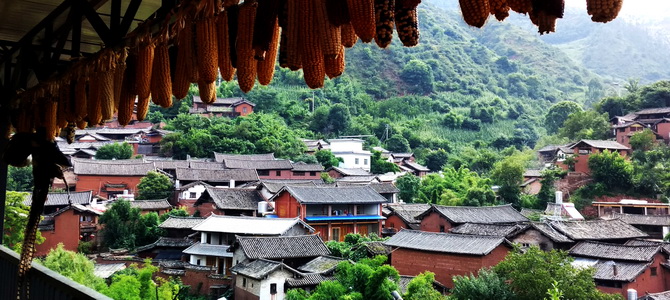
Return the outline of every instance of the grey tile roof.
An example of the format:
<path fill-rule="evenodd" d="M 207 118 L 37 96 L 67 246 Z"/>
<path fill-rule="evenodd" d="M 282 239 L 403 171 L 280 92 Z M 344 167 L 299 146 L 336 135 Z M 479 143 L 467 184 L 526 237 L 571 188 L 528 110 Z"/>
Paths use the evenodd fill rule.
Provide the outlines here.
<path fill-rule="evenodd" d="M 153 171 L 155 168 L 153 162 L 146 162 L 140 159 L 120 160 L 88 160 L 74 159 L 72 160 L 74 167 L 74 174 L 79 175 L 97 175 L 120 176 L 145 176 L 149 171 Z"/>
<path fill-rule="evenodd" d="M 183 249 L 188 247 L 194 244 L 195 242 L 191 240 L 183 238 L 179 238 L 159 237 L 158 240 L 153 243 L 146 245 L 138 247 L 135 251 L 140 252 L 160 247 L 175 248 L 179 248 Z"/>
<path fill-rule="evenodd" d="M 582 143 L 584 143 L 590 146 L 598 149 L 621 150 L 630 150 L 630 148 L 619 143 L 615 141 L 603 140 L 587 140 L 583 139 L 585 140 L 581 140 L 569 148 L 573 149 Z"/>
<path fill-rule="evenodd" d="M 106 279 L 112 276 L 113 274 L 126 268 L 126 267 L 125 263 L 115 263 L 111 264 L 94 264 L 94 268 L 93 273 L 96 276 L 101 278 Z"/>
<path fill-rule="evenodd" d="M 237 264 L 230 269 L 230 271 L 236 274 L 255 279 L 260 280 L 264 278 L 269 274 L 282 267 L 286 269 L 290 270 L 295 273 L 300 273 L 282 263 L 274 261 L 263 259 L 258 259 L 253 261 L 245 261 Z"/>
<path fill-rule="evenodd" d="M 466 235 L 443 233 L 437 233 L 403 229 L 391 237 L 391 238 L 384 243 L 389 246 L 419 250 L 458 254 L 481 255 L 486 255 L 501 245 L 509 245 L 509 243 L 504 237 L 484 236 Z"/>
<path fill-rule="evenodd" d="M 424 166 L 417 163 L 408 161 L 404 161 L 403 164 L 408 167 L 416 171 L 423 172 L 429 172 L 430 170 L 430 169 Z"/>
<path fill-rule="evenodd" d="M 327 169 L 327 171 L 334 170 L 339 173 L 346 176 L 368 176 L 372 175 L 371 173 L 360 168 L 348 168 L 330 167 L 332 168 Z"/>
<path fill-rule="evenodd" d="M 224 159 L 224 164 L 226 168 L 231 169 L 243 169 L 266 170 L 282 170 L 284 169 L 289 170 L 293 168 L 293 166 L 289 160 L 280 159 L 268 160 L 252 160 L 230 159 Z"/>
<path fill-rule="evenodd" d="M 326 255 L 330 255 L 330 252 L 318 235 L 306 235 L 302 236 L 261 237 L 238 237 L 237 241 L 240 247 L 248 259 L 258 259 L 262 258 L 269 259 L 277 259 L 300 258 L 316 257 Z"/>
<path fill-rule="evenodd" d="M 190 164 L 190 162 L 186 160 L 155 160 L 157 161 L 153 161 L 154 165 L 157 169 L 163 169 L 163 170 L 167 169 L 188 168 Z"/>
<path fill-rule="evenodd" d="M 421 221 L 415 218 L 431 208 L 431 204 L 389 204 L 385 206 L 391 213 L 388 215 L 394 214 L 401 218 L 404 221 L 409 224 L 415 224 L 420 226 Z"/>
<path fill-rule="evenodd" d="M 258 181 L 258 176 L 255 170 L 246 170 L 242 169 L 236 170 L 218 170 L 196 169 L 177 168 L 176 171 L 176 180 L 194 181 L 217 182 L 227 182 L 231 180 L 242 181 Z"/>
<path fill-rule="evenodd" d="M 92 191 L 84 191 L 80 192 L 70 192 L 68 201 L 68 193 L 48 193 L 46 202 L 44 206 L 62 206 L 69 205 L 69 200 L 73 204 L 89 205 L 91 201 L 92 197 Z M 28 193 L 24 198 L 23 204 L 30 206 L 32 203 L 32 193 Z"/>
<path fill-rule="evenodd" d="M 666 242 L 655 241 L 647 240 L 636 239 L 632 239 L 627 241 L 623 244 L 627 245 L 631 245 L 650 246 L 661 246 L 664 250 L 665 252 L 670 254 L 670 243 Z"/>
<path fill-rule="evenodd" d="M 560 145 L 548 145 L 538 150 L 538 152 L 553 152 L 557 150 L 559 146 Z"/>
<path fill-rule="evenodd" d="M 301 266 L 297 267 L 298 270 L 303 272 L 310 273 L 324 273 L 333 271 L 337 266 L 341 262 L 345 260 L 343 258 L 328 256 L 320 256 L 308 262 Z"/>
<path fill-rule="evenodd" d="M 160 272 L 167 275 L 172 276 L 181 276 L 185 275 L 185 270 L 180 269 L 176 269 L 162 268 Z"/>
<path fill-rule="evenodd" d="M 573 256 L 587 257 L 605 259 L 644 262 L 648 262 L 652 261 L 654 256 L 661 250 L 661 246 L 625 245 L 597 242 L 584 241 L 575 245 L 569 250 L 569 254 Z"/>
<path fill-rule="evenodd" d="M 478 235 L 491 236 L 498 236 L 505 237 L 513 235 L 528 228 L 529 225 L 515 224 L 508 225 L 504 224 L 485 224 L 465 223 L 450 230 L 451 233 L 460 234 Z"/>
<path fill-rule="evenodd" d="M 183 251 L 184 254 L 195 255 L 209 256 L 222 257 L 232 257 L 233 253 L 228 251 L 230 245 L 214 245 L 198 243 L 197 242 Z"/>
<path fill-rule="evenodd" d="M 205 218 L 199 217 L 187 217 L 169 216 L 166 220 L 159 225 L 160 228 L 169 229 L 191 229 L 205 220 Z"/>
<path fill-rule="evenodd" d="M 284 186 L 311 186 L 313 187 L 318 186 L 312 181 L 272 181 L 262 180 L 260 184 L 260 186 L 262 186 L 266 188 L 270 193 L 274 194 L 281 190 Z"/>
<path fill-rule="evenodd" d="M 594 265 L 595 271 L 593 278 L 597 280 L 604 280 L 619 281 L 630 282 L 632 281 L 649 267 L 648 263 L 612 261 L 602 260 L 598 260 L 598 262 Z M 616 265 L 617 271 L 615 276 L 614 269 L 614 265 Z"/>
<path fill-rule="evenodd" d="M 400 191 L 396 186 L 391 183 L 385 182 L 381 182 L 383 183 L 370 183 L 369 186 L 375 190 L 377 192 L 381 194 L 390 194 L 388 193 L 396 194 L 400 192 Z"/>
<path fill-rule="evenodd" d="M 569 238 L 558 231 L 552 227 L 545 223 L 538 222 L 534 222 L 530 224 L 532 227 L 540 232 L 544 235 L 549 238 L 554 242 L 561 243 L 570 243 L 575 242 Z"/>
<path fill-rule="evenodd" d="M 363 183 L 367 184 L 372 183 L 378 181 L 378 179 L 376 175 L 371 175 L 369 176 L 346 176 L 341 178 L 337 178 L 336 181 L 338 183 L 345 183 L 343 184 L 350 183 Z"/>
<path fill-rule="evenodd" d="M 539 209 L 534 209 L 522 208 L 520 212 L 523 216 L 528 217 L 532 215 L 536 215 L 537 214 L 542 215 L 544 211 Z"/>
<path fill-rule="evenodd" d="M 390 255 L 392 252 L 392 248 L 381 241 L 371 241 L 369 242 L 365 242 L 361 243 L 361 246 L 366 248 L 367 252 L 372 255 L 376 256 L 377 255 Z"/>
<path fill-rule="evenodd" d="M 572 240 L 601 240 L 624 239 L 638 238 L 647 236 L 647 234 L 628 224 L 618 219 L 613 219 L 611 220 L 575 221 L 554 221 L 550 223 L 551 226 Z"/>
<path fill-rule="evenodd" d="M 648 294 L 640 297 L 638 300 L 670 300 L 670 291 L 664 291 L 664 292 Z"/>
<path fill-rule="evenodd" d="M 514 209 L 511 205 L 491 206 L 478 207 L 468 206 L 449 206 L 433 205 L 431 209 L 418 216 L 419 219 L 434 211 L 440 214 L 449 220 L 450 222 L 458 224 L 467 223 L 493 224 L 498 223 L 508 223 L 527 222 L 529 220 Z"/>
<path fill-rule="evenodd" d="M 302 204 L 326 204 L 330 203 L 335 204 L 365 204 L 384 203 L 388 200 L 382 196 L 373 189 L 367 186 L 355 187 L 311 187 L 287 186 L 281 190 L 288 192 Z M 279 192 L 269 199 L 271 200 L 284 192 Z"/>
<path fill-rule="evenodd" d="M 275 160 L 274 153 L 260 154 L 227 154 L 214 152 L 215 161 L 222 163 L 225 159 L 249 160 Z"/>
<path fill-rule="evenodd" d="M 611 218 L 618 218 L 628 224 L 635 225 L 663 226 L 670 226 L 670 215 L 651 215 L 629 214 L 620 214 L 616 213 L 611 215 Z"/>
<path fill-rule="evenodd" d="M 300 226 L 305 228 L 312 233 L 315 230 L 298 218 L 272 218 L 250 217 L 228 216 L 223 216 L 213 214 L 199 224 L 193 227 L 193 230 L 197 231 L 230 233 L 244 235 L 266 235 L 273 236 L 280 235 L 285 233 L 295 226 Z"/>
<path fill-rule="evenodd" d="M 664 107 L 660 108 L 650 108 L 641 110 L 636 112 L 635 114 L 639 115 L 646 114 L 665 114 L 670 113 L 670 107 Z"/>
<path fill-rule="evenodd" d="M 210 199 L 213 201 L 218 209 L 256 210 L 258 209 L 258 203 L 264 200 L 258 191 L 254 189 L 245 189 L 223 188 L 206 187 L 206 191 L 201 194 L 200 198 L 196 201 L 195 205 L 201 204 Z"/>
<path fill-rule="evenodd" d="M 293 171 L 297 171 L 312 172 L 312 171 L 319 172 L 324 171 L 323 165 L 319 164 L 307 164 L 303 162 L 299 162 L 297 163 L 293 163 Z"/>
<path fill-rule="evenodd" d="M 307 274 L 303 274 L 296 276 L 300 278 L 290 278 L 286 279 L 286 286 L 293 288 L 296 287 L 305 287 L 316 286 L 324 281 L 331 281 L 336 280 L 335 276 L 331 276 L 322 274 L 314 273 Z"/>
<path fill-rule="evenodd" d="M 216 98 L 215 102 L 211 104 L 207 104 L 211 106 L 228 105 L 228 106 L 236 104 L 243 102 L 246 102 L 253 106 L 255 106 L 255 104 L 242 97 L 234 97 L 230 98 Z M 200 96 L 195 96 L 194 94 L 193 98 L 193 102 L 196 103 L 203 103 Z"/>
<path fill-rule="evenodd" d="M 203 161 L 189 161 L 189 167 L 193 169 L 217 170 L 221 170 L 226 168 L 225 167 L 222 163 L 217 162 Z"/>
<path fill-rule="evenodd" d="M 139 208 L 142 210 L 161 210 L 168 209 L 172 208 L 172 207 L 167 200 L 168 199 L 158 199 L 156 200 L 137 200 L 129 201 L 131 207 L 135 208 Z"/>

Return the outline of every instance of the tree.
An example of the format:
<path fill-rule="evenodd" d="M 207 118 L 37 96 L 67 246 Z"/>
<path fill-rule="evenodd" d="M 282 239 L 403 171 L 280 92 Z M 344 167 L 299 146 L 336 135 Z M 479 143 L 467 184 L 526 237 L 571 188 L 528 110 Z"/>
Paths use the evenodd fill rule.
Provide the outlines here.
<path fill-rule="evenodd" d="M 52 249 L 45 258 L 38 261 L 44 266 L 64 276 L 69 278 L 78 283 L 97 290 L 104 290 L 106 286 L 103 279 L 94 275 L 94 263 L 88 259 L 84 254 L 66 250 L 63 248 L 63 244 L 59 243 L 56 248 Z"/>
<path fill-rule="evenodd" d="M 28 194 L 21 192 L 6 191 L 5 213 L 4 217 L 3 240 L 3 245 L 17 252 L 21 252 L 22 242 L 23 242 L 25 229 L 27 225 L 30 207 L 22 203 Z M 40 244 L 45 240 L 42 236 L 39 230 L 37 232 L 35 244 Z"/>
<path fill-rule="evenodd" d="M 153 242 L 160 236 L 161 230 L 158 226 L 159 222 L 158 216 L 155 212 L 141 215 L 139 208 L 132 208 L 129 201 L 124 200 L 117 200 L 100 218 L 100 223 L 103 228 L 101 233 L 103 242 L 108 248 L 118 248 L 133 249 L 138 246 L 145 245 Z"/>
<path fill-rule="evenodd" d="M 414 59 L 407 62 L 400 73 L 400 78 L 407 84 L 409 93 L 422 94 L 432 93 L 434 78 L 431 67 L 421 60 Z"/>
<path fill-rule="evenodd" d="M 446 164 L 448 160 L 448 156 L 447 152 L 443 149 L 437 149 L 439 150 L 432 151 L 426 155 L 425 162 L 426 160 L 426 167 L 427 167 L 432 171 L 436 172 L 442 170 L 442 169 Z"/>
<path fill-rule="evenodd" d="M 492 183 L 490 179 L 481 177 L 475 172 L 474 172 L 462 166 L 458 169 L 451 167 L 445 167 L 441 174 L 430 174 L 423 178 L 419 186 L 418 194 L 414 201 L 415 202 L 457 206 L 462 205 L 466 205 L 465 201 L 468 197 L 468 191 L 472 197 L 477 193 L 477 204 L 468 203 L 472 205 L 493 205 L 495 202 L 495 195 L 491 187 Z"/>
<path fill-rule="evenodd" d="M 407 153 L 411 151 L 410 148 L 409 142 L 401 135 L 394 135 L 386 141 L 386 146 L 387 150 L 388 150 L 395 153 Z"/>
<path fill-rule="evenodd" d="M 633 150 L 639 150 L 646 151 L 651 150 L 655 143 L 656 137 L 654 133 L 650 129 L 646 128 L 643 131 L 637 132 L 631 136 L 629 142 Z"/>
<path fill-rule="evenodd" d="M 326 133 L 334 133 L 339 134 L 343 132 L 349 128 L 351 124 L 351 115 L 348 107 L 341 103 L 337 103 L 331 107 L 328 116 L 328 124 L 327 128 Z"/>
<path fill-rule="evenodd" d="M 468 300 L 472 299 L 485 300 L 512 300 L 516 298 L 510 287 L 497 273 L 487 269 L 480 269 L 477 276 L 473 275 L 465 276 L 453 276 L 454 287 L 451 291 L 451 297 L 455 300 Z"/>
<path fill-rule="evenodd" d="M 366 236 L 351 233 L 346 235 L 343 242 L 333 241 L 328 241 L 326 245 L 333 255 L 354 261 L 358 261 L 369 257 L 367 248 L 365 247 L 365 243 L 373 241 L 384 241 L 385 239 L 380 237 L 373 233 Z"/>
<path fill-rule="evenodd" d="M 142 177 L 138 186 L 138 200 L 155 199 L 164 199 L 169 197 L 172 195 L 174 188 L 173 183 L 168 176 L 158 172 L 154 171 L 149 171 L 146 176 Z"/>
<path fill-rule="evenodd" d="M 292 159 L 293 162 L 302 162 L 308 164 L 318 164 L 319 162 L 315 156 L 314 155 L 306 154 L 302 154 L 298 156 L 293 158 Z"/>
<path fill-rule="evenodd" d="M 123 270 L 115 274 L 112 278 L 112 282 L 107 289 L 103 291 L 104 294 L 114 299 L 133 300 L 156 300 L 157 292 L 157 285 L 152 279 L 155 272 L 158 271 L 158 267 L 151 265 L 151 259 L 146 259 L 142 268 L 140 268 L 135 264 L 131 264 L 130 267 Z"/>
<path fill-rule="evenodd" d="M 410 281 L 407 287 L 407 291 L 403 298 L 409 300 L 446 300 L 447 298 L 434 288 L 433 284 L 435 280 L 435 274 L 431 272 L 427 271 L 418 275 Z"/>
<path fill-rule="evenodd" d="M 604 184 L 607 189 L 624 190 L 632 185 L 633 165 L 623 157 L 617 151 L 611 152 L 609 150 L 605 150 L 600 153 L 591 154 L 589 158 L 588 165 L 591 171 L 591 175 L 594 181 Z"/>
<path fill-rule="evenodd" d="M 561 177 L 563 177 L 567 172 L 561 169 L 548 169 L 542 172 L 542 179 L 540 180 L 541 186 L 539 193 L 537 195 L 537 200 L 536 204 L 534 208 L 541 209 L 545 209 L 547 204 L 553 202 L 555 198 L 555 194 L 556 190 L 554 186 L 555 181 Z"/>
<path fill-rule="evenodd" d="M 515 207 L 519 207 L 520 194 L 521 190 L 520 185 L 523 181 L 524 166 L 518 158 L 514 156 L 510 156 L 496 163 L 491 173 L 491 177 L 496 184 L 500 185 L 498 193 L 502 199 L 508 203 L 512 203 Z"/>
<path fill-rule="evenodd" d="M 518 249 L 512 252 L 501 262 L 492 269 L 504 280 L 508 282 L 515 295 L 514 299 L 525 300 L 531 300 L 544 299 L 548 291 L 555 286 L 563 292 L 565 299 L 594 299 L 598 300 L 615 299 L 622 299 L 620 295 L 603 293 L 597 289 L 593 280 L 593 268 L 577 268 L 572 266 L 572 258 L 568 256 L 567 252 L 556 250 L 545 252 L 534 246 L 523 252 Z"/>
<path fill-rule="evenodd" d="M 399 198 L 405 202 L 412 203 L 417 196 L 421 179 L 413 174 L 408 173 L 402 176 L 401 176 L 396 179 L 396 186 L 399 190 Z"/>
<path fill-rule="evenodd" d="M 168 219 L 170 216 L 179 217 L 186 217 L 190 216 L 190 215 L 186 207 L 187 206 L 180 206 L 179 208 L 175 208 L 159 216 L 159 223 L 161 223 Z"/>
<path fill-rule="evenodd" d="M 118 159 L 130 159 L 133 154 L 133 148 L 127 143 L 125 142 L 121 144 L 117 143 L 108 144 L 104 145 L 97 150 L 95 157 L 97 159 L 105 160 Z"/>
<path fill-rule="evenodd" d="M 381 152 L 377 151 L 372 151 L 373 154 L 371 158 L 371 172 L 374 174 L 382 174 L 390 172 L 398 172 L 400 171 L 399 167 L 395 164 L 387 161 L 381 157 Z"/>
<path fill-rule="evenodd" d="M 633 154 L 633 182 L 636 192 L 651 197 L 655 197 L 659 194 L 663 194 L 666 200 L 670 198 L 670 147 L 663 145 L 659 145 L 648 151 L 635 151 Z"/>
<path fill-rule="evenodd" d="M 319 150 L 315 152 L 315 156 L 318 162 L 326 169 L 327 169 L 331 167 L 337 167 L 341 161 L 342 163 L 343 161 L 344 160 L 340 157 L 335 157 L 330 150 Z"/>
<path fill-rule="evenodd" d="M 582 112 L 577 112 L 570 115 L 567 120 L 563 123 L 563 127 L 559 129 L 559 135 L 573 140 L 588 139 L 603 139 L 607 137 L 610 127 L 606 113 L 600 114 L 594 111 L 586 111 Z"/>
<path fill-rule="evenodd" d="M 7 185 L 7 190 L 10 191 L 24 192 L 28 192 L 32 191 L 33 187 L 33 182 L 32 165 L 24 167 L 20 167 L 8 166 Z"/>
<path fill-rule="evenodd" d="M 549 110 L 545 116 L 545 127 L 548 133 L 556 133 L 558 129 L 562 127 L 564 122 L 566 121 L 571 114 L 582 111 L 581 105 L 575 102 L 571 101 L 561 101 L 551 106 Z"/>

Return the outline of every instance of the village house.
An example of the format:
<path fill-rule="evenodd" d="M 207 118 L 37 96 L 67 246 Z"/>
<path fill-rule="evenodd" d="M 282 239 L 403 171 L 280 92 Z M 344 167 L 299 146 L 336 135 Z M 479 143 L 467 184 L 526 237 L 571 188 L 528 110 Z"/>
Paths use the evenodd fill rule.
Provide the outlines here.
<path fill-rule="evenodd" d="M 368 186 L 373 189 L 383 197 L 386 198 L 388 203 L 398 203 L 398 195 L 400 191 L 395 185 L 389 182 L 372 182 L 360 184 L 358 183 L 353 183 L 345 181 L 337 181 L 336 184 L 337 187 L 358 186 Z"/>
<path fill-rule="evenodd" d="M 343 160 L 338 167 L 343 168 L 360 168 L 370 172 L 372 153 L 369 151 L 363 149 L 364 140 L 360 139 L 330 139 L 330 150 L 334 156 L 342 158 Z"/>
<path fill-rule="evenodd" d="M 141 210 L 141 214 L 146 214 L 151 212 L 155 212 L 159 215 L 165 214 L 172 209 L 172 207 L 169 202 L 165 199 L 156 199 L 152 200 L 135 200 L 129 201 L 131 208 L 138 208 Z"/>
<path fill-rule="evenodd" d="M 193 205 L 194 210 L 199 216 L 206 217 L 212 214 L 236 216 L 256 216 L 260 202 L 265 202 L 258 191 L 254 189 L 220 188 L 215 188 L 209 185 Z"/>
<path fill-rule="evenodd" d="M 483 207 L 461 206 L 450 206 L 432 205 L 429 209 L 415 217 L 421 221 L 420 227 L 422 231 L 435 232 L 448 232 L 452 228 L 465 223 L 496 224 L 513 224 L 517 223 L 528 222 L 529 220 L 518 212 L 510 205 L 491 206 Z"/>
<path fill-rule="evenodd" d="M 603 219 L 619 219 L 624 222 L 635 227 L 649 235 L 650 238 L 662 240 L 667 235 L 670 233 L 670 215 L 653 215 L 631 214 L 612 213 L 610 216 L 604 216 Z"/>
<path fill-rule="evenodd" d="M 43 214 L 50 214 L 62 209 L 70 205 L 76 204 L 84 206 L 88 206 L 91 205 L 92 199 L 92 191 L 82 191 L 80 192 L 60 193 L 50 192 L 47 196 L 47 200 L 44 205 Z M 24 197 L 23 204 L 31 207 L 32 203 L 32 193 L 29 193 Z"/>
<path fill-rule="evenodd" d="M 612 128 L 613 129 L 616 141 L 625 146 L 631 147 L 630 142 L 630 138 L 635 134 L 644 130 L 645 129 L 649 129 L 653 134 L 654 138 L 654 142 L 657 140 L 664 140 L 661 136 L 650 128 L 651 126 L 637 121 L 633 121 L 618 125 L 613 125 Z"/>
<path fill-rule="evenodd" d="M 578 172 L 588 174 L 592 173 L 591 172 L 588 166 L 588 161 L 591 154 L 599 153 L 607 150 L 611 152 L 618 152 L 621 156 L 626 157 L 630 154 L 631 150 L 630 148 L 615 141 L 601 140 L 580 140 L 571 146 L 572 154 L 575 157 L 574 172 Z M 565 162 L 565 158 L 560 156 L 562 151 L 559 148 L 559 156 L 557 160 L 557 166 L 566 170 L 570 170 L 570 166 Z"/>
<path fill-rule="evenodd" d="M 636 228 L 618 219 L 612 219 L 610 220 L 571 221 L 552 221 L 548 223 L 551 227 L 572 240 L 577 241 L 596 241 L 622 243 L 630 239 L 637 238 L 648 237 L 648 235 Z"/>
<path fill-rule="evenodd" d="M 169 216 L 165 221 L 159 224 L 159 228 L 163 229 L 166 233 L 166 237 L 177 238 L 184 238 L 194 233 L 195 233 L 194 227 L 198 225 L 206 219 L 202 217 L 189 217 Z"/>
<path fill-rule="evenodd" d="M 203 182 L 216 187 L 223 187 L 234 188 L 250 182 L 254 182 L 260 180 L 255 170 L 247 169 L 206 169 L 184 168 L 176 168 L 175 183 L 175 189 L 180 190 L 183 185 L 187 185 L 194 182 Z"/>
<path fill-rule="evenodd" d="M 400 274 L 415 276 L 423 272 L 428 271 L 435 273 L 435 279 L 449 288 L 453 288 L 453 276 L 459 275 L 463 276 L 477 273 L 479 269 L 493 266 L 502 261 L 512 248 L 511 244 L 503 237 L 496 236 L 466 235 L 427 232 L 403 229 L 386 241 L 386 245 L 393 247 L 391 258 L 391 265 L 397 269 Z"/>
<path fill-rule="evenodd" d="M 248 237 L 238 236 L 236 241 L 230 250 L 234 251 L 233 258 L 233 265 L 261 259 L 280 261 L 293 268 L 297 268 L 306 264 L 316 258 L 322 256 L 332 255 L 321 238 L 317 235 L 311 235 L 302 235 L 263 237 Z"/>
<path fill-rule="evenodd" d="M 405 172 L 408 172 L 416 176 L 422 177 L 426 175 L 431 170 L 426 167 L 417 163 L 416 164 L 414 153 L 389 153 L 387 160 L 399 166 L 400 169 Z"/>
<path fill-rule="evenodd" d="M 573 265 L 579 267 L 592 267 L 596 269 L 593 278 L 599 290 L 609 293 L 616 293 L 626 296 L 628 289 L 636 289 L 640 294 L 661 292 L 666 290 L 666 279 L 668 272 L 665 266 L 667 257 L 660 246 L 625 245 L 588 241 L 584 241 L 577 244 L 569 251 L 569 255 L 575 257 Z"/>
<path fill-rule="evenodd" d="M 255 104 L 244 98 L 239 97 L 237 98 L 216 98 L 215 102 L 208 104 L 203 102 L 200 96 L 193 96 L 193 106 L 189 109 L 189 113 L 196 114 L 207 117 L 215 116 L 222 117 L 228 117 L 232 118 L 240 116 L 245 116 L 254 112 Z"/>
<path fill-rule="evenodd" d="M 670 291 L 664 291 L 666 292 L 654 293 L 644 295 L 638 298 L 638 300 L 666 300 L 670 299 Z"/>
<path fill-rule="evenodd" d="M 369 186 L 343 187 L 320 187 L 286 186 L 268 200 L 273 202 L 276 215 L 281 218 L 293 218 L 297 217 L 314 227 L 323 240 L 329 240 L 342 241 L 347 233 L 357 233 L 364 235 L 371 233 L 381 234 L 381 222 L 384 218 L 381 212 L 381 204 L 386 203 L 387 199 L 383 197 Z"/>
<path fill-rule="evenodd" d="M 629 114 L 625 116 L 618 116 L 611 119 L 612 127 L 616 136 L 616 140 L 625 145 L 630 146 L 628 143 L 631 135 L 648 127 L 655 134 L 658 139 L 666 142 L 670 141 L 670 107 L 664 107 L 662 108 L 654 108 L 644 109 L 634 113 Z"/>
<path fill-rule="evenodd" d="M 431 204 L 418 203 L 416 204 L 388 204 L 384 206 L 383 214 L 386 219 L 384 225 L 385 232 L 389 234 L 393 234 L 398 231 L 404 229 L 421 230 L 421 221 L 415 218 L 431 208 Z"/>
<path fill-rule="evenodd" d="M 496 236 L 504 237 L 512 243 L 517 244 L 524 250 L 534 245 L 544 251 L 549 251 L 553 249 L 561 249 L 566 250 L 570 248 L 575 242 L 550 227 L 549 225 L 541 222 L 533 222 L 526 224 L 484 224 L 466 223 L 451 229 L 450 233 L 457 234 L 475 235 Z"/>
<path fill-rule="evenodd" d="M 294 179 L 303 180 L 307 179 L 316 180 L 321 178 L 321 172 L 323 171 L 323 167 L 319 164 L 291 163 L 291 161 L 282 159 L 264 160 L 251 160 L 229 159 L 225 159 L 223 163 L 227 169 L 247 169 L 256 170 L 256 171 L 260 179 Z"/>
<path fill-rule="evenodd" d="M 660 203 L 660 201 L 656 201 L 652 202 L 647 200 L 622 199 L 616 202 L 604 201 L 595 201 L 591 204 L 597 211 L 597 216 L 602 218 L 607 217 L 615 213 L 622 214 L 654 215 L 670 215 L 670 204 L 666 203 Z"/>
<path fill-rule="evenodd" d="M 301 139 L 301 141 L 305 144 L 306 148 L 306 149 L 305 153 L 310 154 L 314 154 L 317 152 L 315 151 L 324 150 L 329 150 L 330 148 L 330 144 L 322 139 L 316 140 L 305 139 Z"/>
<path fill-rule="evenodd" d="M 522 189 L 523 193 L 530 195 L 536 195 L 539 193 L 542 186 L 541 182 L 542 178 L 542 173 L 541 175 L 542 170 L 534 169 L 529 169 L 524 172 L 523 175 L 524 180 L 520 186 Z"/>
<path fill-rule="evenodd" d="M 331 167 L 326 170 L 327 173 L 328 171 L 329 176 L 336 179 L 347 177 L 356 177 L 361 176 L 363 177 L 374 176 L 373 174 L 368 171 L 370 170 L 365 170 L 361 168 L 347 168 L 335 167 Z"/>
<path fill-rule="evenodd" d="M 38 229 L 45 240 L 42 244 L 36 245 L 35 256 L 45 256 L 61 242 L 65 250 L 73 251 L 77 251 L 80 241 L 86 242 L 95 240 L 99 229 L 98 222 L 98 218 L 102 213 L 79 204 L 73 204 L 50 214 L 44 215 L 44 219 L 39 224 Z"/>
<path fill-rule="evenodd" d="M 315 187 L 319 186 L 324 185 L 323 180 L 308 180 L 304 181 L 298 180 L 261 180 L 256 188 L 264 199 L 268 200 L 278 192 L 284 187 L 288 185 L 295 186 L 300 186 Z"/>
<path fill-rule="evenodd" d="M 93 195 L 97 195 L 112 200 L 123 194 L 129 196 L 134 194 L 142 177 L 146 176 L 148 172 L 154 170 L 154 164 L 140 159 L 118 160 L 90 160 L 72 159 L 76 181 L 76 191 L 92 191 Z"/>

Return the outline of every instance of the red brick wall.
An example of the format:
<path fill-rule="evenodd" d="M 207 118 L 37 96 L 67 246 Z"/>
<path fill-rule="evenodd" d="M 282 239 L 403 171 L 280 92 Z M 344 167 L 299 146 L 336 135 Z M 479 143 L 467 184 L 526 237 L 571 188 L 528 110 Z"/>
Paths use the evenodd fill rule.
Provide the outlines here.
<path fill-rule="evenodd" d="M 235 112 L 239 113 L 240 116 L 245 116 L 251 113 L 253 113 L 253 106 L 250 105 L 246 103 L 244 103 L 235 107 L 234 110 Z M 246 108 L 246 112 L 244 112 L 244 108 Z"/>
<path fill-rule="evenodd" d="M 310 172 L 305 172 L 305 176 L 297 176 L 293 175 L 293 171 L 291 170 L 270 170 L 268 175 L 259 175 L 260 180 L 261 179 L 300 179 L 311 180 L 318 179 L 322 178 L 320 177 L 321 172 L 316 172 L 314 176 L 310 176 Z M 281 175 L 277 175 L 277 171 L 279 171 Z"/>
<path fill-rule="evenodd" d="M 410 228 L 408 224 L 402 219 L 396 215 L 390 215 L 392 216 L 388 216 L 385 222 L 385 228 L 395 228 L 398 232 L 401 228 L 405 228 L 409 229 Z"/>
<path fill-rule="evenodd" d="M 639 295 L 644 295 L 648 293 L 655 293 L 664 291 L 668 289 L 666 284 L 668 272 L 666 272 L 665 268 L 660 265 L 665 259 L 664 254 L 658 253 L 655 257 L 649 268 L 648 268 L 642 273 L 632 282 L 625 284 L 620 288 L 607 287 L 597 286 L 598 289 L 604 292 L 611 293 L 618 293 L 626 297 L 628 289 L 636 289 Z M 657 276 L 651 276 L 650 268 L 656 267 L 657 272 Z"/>
<path fill-rule="evenodd" d="M 199 211 L 201 217 L 207 217 L 211 215 L 214 211 L 217 215 L 222 215 L 222 212 L 218 211 L 215 204 L 213 203 L 203 203 L 203 204 L 196 206 L 192 206 L 193 213 L 195 213 L 195 211 Z M 189 210 L 189 214 L 191 212 L 190 208 Z"/>
<path fill-rule="evenodd" d="M 444 226 L 444 232 L 449 232 L 452 227 L 454 227 L 448 220 L 436 212 L 432 211 L 421 220 L 421 231 L 436 232 L 440 232 L 440 226 Z"/>
<path fill-rule="evenodd" d="M 71 209 L 66 211 L 55 217 L 55 231 L 42 231 L 41 233 L 45 240 L 42 244 L 36 246 L 36 256 L 42 256 L 47 255 L 51 249 L 55 248 L 60 243 L 62 242 L 65 250 L 76 251 L 79 243 L 79 215 L 74 214 L 74 211 Z"/>
<path fill-rule="evenodd" d="M 576 160 L 575 166 L 574 168 L 575 172 L 579 172 L 583 173 L 590 174 L 590 168 L 588 167 L 588 163 L 589 155 L 577 155 Z M 576 147 L 575 149 L 575 153 L 578 153 L 578 149 Z"/>
<path fill-rule="evenodd" d="M 463 275 L 476 274 L 479 269 L 492 266 L 503 260 L 509 251 L 506 246 L 501 245 L 485 256 L 478 256 L 462 255 L 423 251 L 401 248 L 394 251 L 391 255 L 391 265 L 396 268 L 401 275 L 408 275 L 415 276 L 427 270 L 436 274 L 435 279 L 449 288 L 453 288 L 453 276 L 458 275 Z"/>
<path fill-rule="evenodd" d="M 107 198 L 107 192 L 101 191 L 104 187 L 105 184 L 126 184 L 129 190 L 129 192 L 133 193 L 137 190 L 137 186 L 141 180 L 142 176 L 105 176 L 83 175 L 76 175 L 76 187 L 75 191 L 93 191 L 93 195 L 100 195 Z"/>
<path fill-rule="evenodd" d="M 334 170 L 329 170 L 331 171 L 328 171 L 329 176 L 333 178 L 342 178 L 343 176 L 342 174 Z"/>
<path fill-rule="evenodd" d="M 670 140 L 670 123 L 661 123 L 657 125 L 657 133 L 666 141 Z"/>

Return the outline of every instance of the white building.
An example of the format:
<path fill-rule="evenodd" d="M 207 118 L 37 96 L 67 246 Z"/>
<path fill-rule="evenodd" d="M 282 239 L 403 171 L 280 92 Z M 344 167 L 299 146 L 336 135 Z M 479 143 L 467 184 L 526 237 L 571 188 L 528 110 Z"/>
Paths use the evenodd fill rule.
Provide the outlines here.
<path fill-rule="evenodd" d="M 363 149 L 363 145 L 364 141 L 360 139 L 330 139 L 330 149 L 334 156 L 343 158 L 343 162 L 338 165 L 342 168 L 361 168 L 367 171 L 370 171 L 372 153 Z"/>

